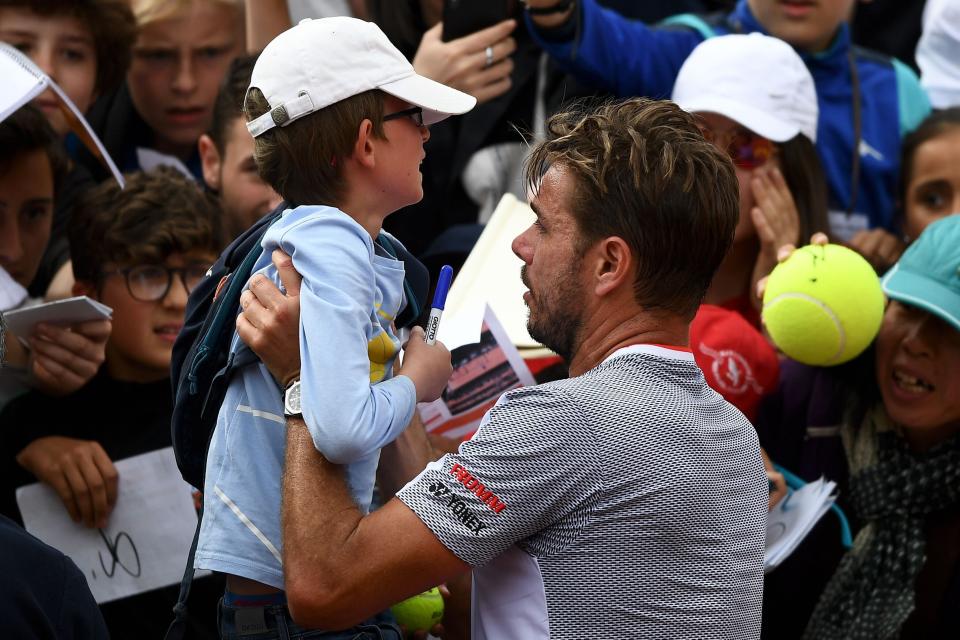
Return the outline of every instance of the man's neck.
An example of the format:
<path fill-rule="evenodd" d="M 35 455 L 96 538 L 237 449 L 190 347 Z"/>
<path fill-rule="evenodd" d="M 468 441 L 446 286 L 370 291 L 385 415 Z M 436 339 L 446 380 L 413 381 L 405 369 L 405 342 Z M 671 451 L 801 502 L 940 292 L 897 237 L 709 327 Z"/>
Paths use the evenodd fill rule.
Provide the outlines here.
<path fill-rule="evenodd" d="M 641 344 L 652 344 L 678 346 L 686 346 L 689 342 L 689 321 L 673 314 L 646 311 L 634 305 L 632 308 L 618 313 L 608 308 L 598 308 L 584 318 L 584 324 L 578 336 L 578 344 L 569 364 L 570 377 L 580 375 L 593 368 L 618 350 L 629 346 Z"/>

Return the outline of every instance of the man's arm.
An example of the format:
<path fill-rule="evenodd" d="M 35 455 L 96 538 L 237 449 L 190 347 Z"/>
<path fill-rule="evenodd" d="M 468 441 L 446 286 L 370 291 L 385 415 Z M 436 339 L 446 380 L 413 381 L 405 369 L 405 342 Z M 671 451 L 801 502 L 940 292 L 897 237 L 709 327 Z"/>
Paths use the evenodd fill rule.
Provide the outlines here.
<path fill-rule="evenodd" d="M 378 484 L 384 497 L 391 497 L 425 468 L 430 461 L 436 457 L 419 415 L 416 411 L 407 429 L 398 438 L 382 449 L 377 471 Z"/>
<path fill-rule="evenodd" d="M 424 523 L 406 506 L 396 498 L 365 518 L 356 507 L 345 484 L 342 468 L 327 461 L 316 449 L 304 422 L 299 418 L 288 419 L 282 514 L 283 554 L 286 593 L 291 614 L 297 624 L 310 628 L 344 628 L 357 623 L 399 601 L 412 596 L 467 571 L 470 567 L 444 546 Z"/>

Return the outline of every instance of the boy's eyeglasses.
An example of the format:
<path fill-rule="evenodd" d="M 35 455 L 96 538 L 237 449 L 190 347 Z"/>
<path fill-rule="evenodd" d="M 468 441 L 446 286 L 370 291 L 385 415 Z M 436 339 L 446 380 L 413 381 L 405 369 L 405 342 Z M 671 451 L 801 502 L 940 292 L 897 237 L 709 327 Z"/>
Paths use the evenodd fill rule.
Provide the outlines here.
<path fill-rule="evenodd" d="M 384 121 L 398 119 L 409 116 L 417 127 L 423 127 L 424 124 L 422 108 L 418 107 L 412 107 L 407 109 L 384 115 L 382 119 Z"/>
<path fill-rule="evenodd" d="M 763 165 L 775 154 L 776 148 L 775 143 L 763 137 L 748 131 L 742 130 L 735 131 L 726 136 L 721 137 L 716 135 L 709 128 L 700 128 L 705 139 L 726 152 L 736 166 L 748 170 L 755 169 Z"/>
<path fill-rule="evenodd" d="M 187 293 L 191 293 L 194 289 L 206 275 L 210 265 L 202 263 L 194 263 L 182 268 L 171 268 L 159 265 L 144 265 L 120 269 L 103 273 L 102 275 L 119 274 L 124 276 L 128 291 L 133 298 L 142 302 L 152 302 L 163 300 L 167 295 L 172 284 L 174 275 L 178 275 Z"/>

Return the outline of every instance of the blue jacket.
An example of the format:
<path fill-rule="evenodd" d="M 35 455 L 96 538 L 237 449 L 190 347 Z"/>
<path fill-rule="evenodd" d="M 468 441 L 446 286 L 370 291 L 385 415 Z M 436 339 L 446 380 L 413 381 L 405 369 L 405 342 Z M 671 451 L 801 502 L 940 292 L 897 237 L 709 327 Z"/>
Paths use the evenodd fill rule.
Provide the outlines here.
<path fill-rule="evenodd" d="M 844 23 L 827 50 L 814 54 L 798 51 L 815 80 L 820 113 L 816 144 L 828 182 L 833 233 L 845 239 L 861 228 L 893 227 L 902 135 L 916 127 L 930 111 L 929 101 L 913 72 L 900 61 L 851 45 L 849 28 Z M 621 96 L 644 96 L 669 99 L 680 66 L 699 43 L 711 36 L 765 31 L 743 0 L 728 15 L 698 16 L 690 14 L 678 15 L 653 28 L 597 6 L 595 0 L 579 0 L 575 37 L 560 42 L 546 33 L 539 33 L 527 15 L 528 25 L 535 38 L 560 66 L 586 83 Z M 852 87 L 849 56 L 853 54 L 861 88 L 860 176 L 854 214 L 848 218 L 846 214 L 851 198 L 852 154 L 855 143 Z"/>

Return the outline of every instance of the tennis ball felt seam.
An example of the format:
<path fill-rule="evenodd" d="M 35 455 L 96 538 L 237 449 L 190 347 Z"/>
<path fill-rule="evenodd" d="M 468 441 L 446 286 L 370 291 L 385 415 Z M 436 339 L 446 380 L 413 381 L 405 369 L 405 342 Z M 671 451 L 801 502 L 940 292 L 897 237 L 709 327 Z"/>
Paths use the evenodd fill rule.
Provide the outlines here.
<path fill-rule="evenodd" d="M 813 304 L 821 309 L 835 325 L 839 337 L 838 348 L 834 354 L 824 362 L 829 364 L 840 358 L 844 353 L 846 346 L 846 333 L 840 319 L 832 309 L 822 301 L 814 297 L 807 294 L 795 292 L 779 294 L 771 300 L 763 304 L 764 311 L 768 310 L 780 302 L 789 299 L 799 299 Z"/>

